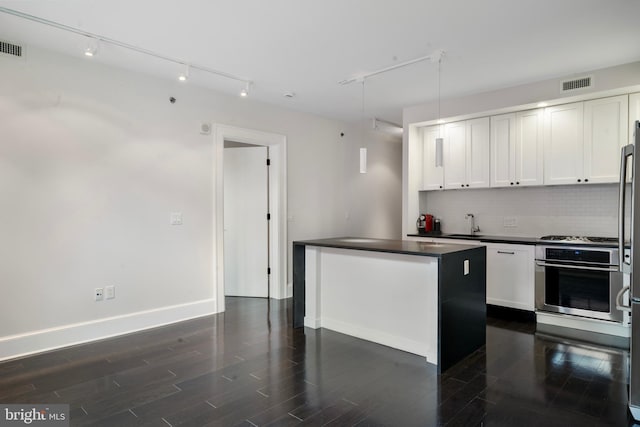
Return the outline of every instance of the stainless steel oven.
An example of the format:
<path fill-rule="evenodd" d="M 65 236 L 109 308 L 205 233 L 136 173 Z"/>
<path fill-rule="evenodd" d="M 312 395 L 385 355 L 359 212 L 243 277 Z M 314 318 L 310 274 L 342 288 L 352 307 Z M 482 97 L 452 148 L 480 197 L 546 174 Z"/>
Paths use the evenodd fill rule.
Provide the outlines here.
<path fill-rule="evenodd" d="M 623 276 L 618 270 L 619 260 L 619 252 L 617 248 L 580 246 L 552 245 L 537 245 L 536 250 L 535 284 L 536 310 L 618 322 L 623 322 L 623 312 L 616 308 L 616 296 L 623 286 Z"/>

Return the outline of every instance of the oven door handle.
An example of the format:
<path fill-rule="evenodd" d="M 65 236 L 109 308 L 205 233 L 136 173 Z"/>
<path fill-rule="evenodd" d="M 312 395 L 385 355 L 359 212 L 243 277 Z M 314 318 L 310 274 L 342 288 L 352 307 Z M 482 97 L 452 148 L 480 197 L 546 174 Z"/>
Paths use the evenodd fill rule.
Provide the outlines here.
<path fill-rule="evenodd" d="M 600 267 L 580 266 L 561 264 L 548 263 L 540 261 L 536 261 L 536 265 L 542 267 L 550 267 L 563 268 L 581 270 L 601 271 L 610 272 L 618 272 L 617 266 L 609 267 Z"/>
<path fill-rule="evenodd" d="M 617 293 L 615 301 L 617 310 L 628 312 L 631 312 L 631 307 L 623 304 L 621 300 L 623 294 L 628 291 L 630 290 L 630 286 L 625 286 Z"/>

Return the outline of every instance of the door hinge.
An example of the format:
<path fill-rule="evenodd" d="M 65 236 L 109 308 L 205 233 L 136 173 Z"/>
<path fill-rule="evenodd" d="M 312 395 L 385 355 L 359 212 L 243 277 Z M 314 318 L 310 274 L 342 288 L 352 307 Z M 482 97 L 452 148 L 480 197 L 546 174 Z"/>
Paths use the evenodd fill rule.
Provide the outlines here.
<path fill-rule="evenodd" d="M 270 275 L 271 273 L 271 268 L 268 268 L 267 270 L 267 274 Z"/>
<path fill-rule="evenodd" d="M 270 166 L 271 162 L 271 160 L 269 159 L 266 160 L 266 165 L 269 166 Z"/>
<path fill-rule="evenodd" d="M 270 213 L 267 213 L 267 220 L 270 220 L 271 218 L 271 217 Z"/>

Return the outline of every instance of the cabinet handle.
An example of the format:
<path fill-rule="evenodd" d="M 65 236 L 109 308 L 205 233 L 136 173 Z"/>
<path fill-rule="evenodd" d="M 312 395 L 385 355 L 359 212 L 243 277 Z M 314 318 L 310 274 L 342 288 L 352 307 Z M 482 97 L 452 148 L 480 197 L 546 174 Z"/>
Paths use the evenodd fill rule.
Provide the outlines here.
<path fill-rule="evenodd" d="M 440 185 L 439 188 L 442 189 L 443 187 L 444 186 Z"/>
<path fill-rule="evenodd" d="M 582 180 L 581 179 L 577 179 L 577 181 L 579 184 Z"/>
<path fill-rule="evenodd" d="M 515 183 L 518 185 L 520 185 L 520 183 L 518 182 Z"/>
<path fill-rule="evenodd" d="M 513 181 L 512 183 L 511 181 L 510 185 L 514 185 Z"/>
<path fill-rule="evenodd" d="M 464 184 L 461 184 L 461 187 L 464 188 Z"/>
<path fill-rule="evenodd" d="M 514 255 L 515 253 L 516 252 L 506 251 L 497 251 L 498 254 L 503 254 Z"/>
<path fill-rule="evenodd" d="M 586 179 L 585 178 L 584 182 L 588 182 L 590 180 Z"/>
<path fill-rule="evenodd" d="M 466 184 L 466 187 L 469 187 L 469 184 Z"/>

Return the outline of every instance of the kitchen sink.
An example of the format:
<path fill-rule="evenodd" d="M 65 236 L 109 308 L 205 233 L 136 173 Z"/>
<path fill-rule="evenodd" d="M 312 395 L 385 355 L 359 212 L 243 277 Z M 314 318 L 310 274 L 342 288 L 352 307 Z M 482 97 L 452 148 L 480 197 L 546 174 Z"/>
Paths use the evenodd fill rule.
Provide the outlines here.
<path fill-rule="evenodd" d="M 381 239 L 361 238 L 343 238 L 339 239 L 335 239 L 340 242 L 351 243 L 373 243 L 378 241 Z"/>

